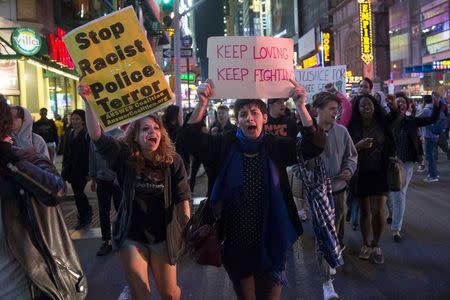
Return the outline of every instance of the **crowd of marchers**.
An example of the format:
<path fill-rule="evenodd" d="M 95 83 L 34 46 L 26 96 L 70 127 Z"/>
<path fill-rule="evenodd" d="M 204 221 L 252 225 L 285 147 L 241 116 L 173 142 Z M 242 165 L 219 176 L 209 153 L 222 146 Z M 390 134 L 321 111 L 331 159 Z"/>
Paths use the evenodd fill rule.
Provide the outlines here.
<path fill-rule="evenodd" d="M 345 248 L 344 222 L 350 222 L 354 230 L 361 230 L 359 258 L 375 265 L 383 264 L 390 253 L 383 253 L 380 237 L 388 223 L 395 242 L 400 242 L 409 184 L 415 172 L 429 172 L 424 181 L 431 184 L 440 180 L 437 165 L 439 147 L 450 160 L 448 103 L 438 91 L 423 96 L 420 104 L 401 92 L 387 96 L 381 91 L 374 92 L 372 81 L 366 77 L 360 82 L 358 93 L 350 99 L 330 83 L 308 103 L 306 90 L 292 79 L 290 98 L 238 99 L 231 105 L 214 105 L 210 99 L 215 85 L 209 79 L 198 87 L 198 105 L 183 118 L 183 109 L 172 104 L 162 113 L 151 114 L 108 132 L 103 131 L 87 98 L 92 90 L 81 81 L 78 92 L 85 101 L 86 110 L 74 110 L 66 122 L 48 120 L 46 108 L 40 110 L 41 118 L 33 123 L 30 112 L 24 107 L 9 105 L 3 96 L 0 103 L 0 253 L 0 299 L 85 299 L 88 285 L 58 205 L 65 194 L 67 181 L 73 190 L 78 216 L 77 231 L 91 226 L 93 212 L 85 192 L 87 184 L 97 194 L 102 243 L 96 255 L 117 254 L 133 299 L 151 299 L 149 272 L 153 275 L 157 293 L 163 299 L 180 299 L 182 292 L 177 283 L 177 262 L 186 252 L 186 226 L 192 224 L 190 209 L 196 175 L 202 165 L 208 179 L 206 209 L 220 243 L 220 259 L 239 299 L 280 299 L 282 289 L 289 280 L 286 271 L 287 256 L 303 231 L 301 222 L 312 221 L 315 236 L 317 268 L 323 284 L 323 299 L 339 299 L 332 282 L 344 263 L 342 254 Z M 391 184 L 393 160 L 401 167 L 402 186 L 393 189 Z M 55 169 L 55 158 L 58 153 L 63 155 L 61 173 Z M 117 215 L 113 223 L 110 219 L 111 202 Z"/>

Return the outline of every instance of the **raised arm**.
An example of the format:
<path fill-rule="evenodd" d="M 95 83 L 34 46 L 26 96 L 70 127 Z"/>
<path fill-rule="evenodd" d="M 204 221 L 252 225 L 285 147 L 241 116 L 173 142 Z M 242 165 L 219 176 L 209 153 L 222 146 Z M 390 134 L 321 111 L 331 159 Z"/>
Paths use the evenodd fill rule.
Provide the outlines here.
<path fill-rule="evenodd" d="M 212 81 L 208 79 L 208 80 L 200 85 L 197 91 L 198 96 L 199 100 L 190 118 L 187 123 L 190 124 L 195 124 L 200 123 L 206 111 L 209 100 L 209 98 L 212 94 L 213 90 L 213 86 Z"/>
<path fill-rule="evenodd" d="M 302 123 L 304 127 L 309 127 L 313 125 L 313 121 L 305 105 L 306 105 L 307 94 L 306 90 L 293 79 L 289 79 L 289 80 L 293 86 L 293 88 L 291 94 L 293 98 Z"/>
<path fill-rule="evenodd" d="M 433 107 L 432 114 L 429 116 L 423 116 L 419 115 L 419 116 L 414 118 L 415 123 L 417 127 L 421 127 L 425 126 L 430 125 L 437 121 L 439 117 L 440 113 L 439 98 L 437 97 L 433 97 Z"/>
<path fill-rule="evenodd" d="M 97 119 L 89 102 L 86 97 L 91 93 L 90 87 L 82 82 L 81 80 L 78 88 L 78 92 L 80 96 L 81 96 L 85 103 L 86 109 L 86 125 L 88 133 L 90 137 L 94 142 L 99 140 L 100 137 L 102 133 L 101 134 L 101 129 Z"/>

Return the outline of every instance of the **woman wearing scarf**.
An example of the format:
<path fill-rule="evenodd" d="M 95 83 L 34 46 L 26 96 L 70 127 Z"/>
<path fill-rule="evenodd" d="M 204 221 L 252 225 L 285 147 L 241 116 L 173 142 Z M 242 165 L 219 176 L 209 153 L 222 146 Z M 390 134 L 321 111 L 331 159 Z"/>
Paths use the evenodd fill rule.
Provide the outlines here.
<path fill-rule="evenodd" d="M 238 129 L 215 136 L 201 133 L 200 122 L 205 112 L 213 89 L 212 82 L 208 81 L 200 86 L 198 92 L 199 102 L 187 124 L 182 131 L 186 141 L 190 141 L 186 145 L 194 156 L 201 157 L 210 171 L 210 201 L 214 215 L 219 222 L 221 236 L 224 240 L 222 258 L 226 270 L 239 299 L 280 299 L 282 286 L 286 284 L 285 270 L 287 255 L 293 244 L 299 237 L 303 230 L 292 195 L 285 167 L 295 164 L 299 153 L 308 159 L 319 155 L 323 149 L 325 139 L 323 131 L 314 126 L 312 120 L 305 107 L 306 91 L 292 79 L 293 89 L 293 97 L 305 128 L 303 134 L 303 143 L 297 148 L 296 139 L 263 134 L 263 127 L 267 119 L 266 105 L 261 99 L 237 99 L 234 106 Z"/>

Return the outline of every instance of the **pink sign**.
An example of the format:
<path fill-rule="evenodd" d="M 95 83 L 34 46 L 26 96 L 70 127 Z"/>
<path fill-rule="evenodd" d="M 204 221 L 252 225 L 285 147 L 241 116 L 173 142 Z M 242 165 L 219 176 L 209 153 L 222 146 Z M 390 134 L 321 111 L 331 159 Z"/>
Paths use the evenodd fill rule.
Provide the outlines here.
<path fill-rule="evenodd" d="M 209 77 L 212 81 L 214 86 L 214 92 L 213 99 L 218 99 L 269 98 L 274 98 L 289 97 L 292 86 L 287 79 L 294 78 L 293 57 L 293 39 L 255 36 L 249 37 L 237 36 L 235 37 L 212 37 L 208 38 L 207 54 L 209 61 Z"/>

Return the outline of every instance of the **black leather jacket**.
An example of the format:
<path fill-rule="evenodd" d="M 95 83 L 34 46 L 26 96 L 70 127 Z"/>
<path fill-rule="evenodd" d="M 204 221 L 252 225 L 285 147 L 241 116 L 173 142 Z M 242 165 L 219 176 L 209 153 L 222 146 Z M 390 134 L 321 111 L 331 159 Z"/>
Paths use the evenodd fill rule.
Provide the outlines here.
<path fill-rule="evenodd" d="M 27 152 L 14 147 L 14 153 L 22 159 L 7 170 L 0 168 L 0 202 L 6 241 L 11 253 L 24 269 L 32 284 L 31 291 L 34 299 L 84 299 L 87 294 L 87 282 L 80 265 L 78 257 L 60 211 L 57 205 L 65 193 L 65 183 L 56 171 L 55 167 L 44 157 L 36 153 Z"/>

